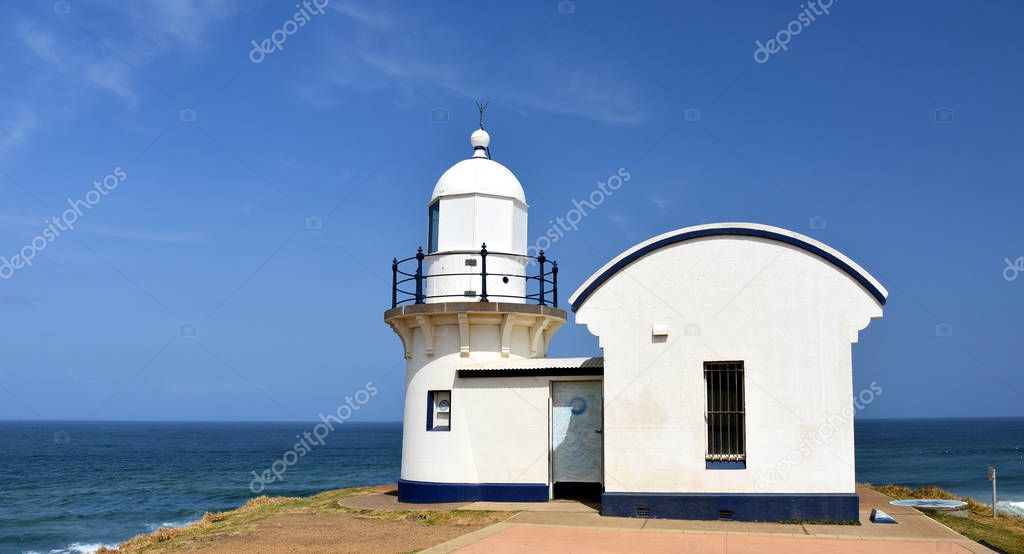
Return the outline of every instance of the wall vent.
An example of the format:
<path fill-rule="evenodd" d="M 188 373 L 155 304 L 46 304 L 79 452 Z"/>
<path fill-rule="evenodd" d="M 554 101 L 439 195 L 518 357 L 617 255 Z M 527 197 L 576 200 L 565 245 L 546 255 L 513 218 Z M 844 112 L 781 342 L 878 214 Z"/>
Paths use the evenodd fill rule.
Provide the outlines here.
<path fill-rule="evenodd" d="M 650 512 L 649 508 L 643 507 L 635 507 L 635 517 L 640 518 L 650 518 Z"/>
<path fill-rule="evenodd" d="M 719 510 L 719 520 L 729 521 L 733 519 L 733 510 Z"/>

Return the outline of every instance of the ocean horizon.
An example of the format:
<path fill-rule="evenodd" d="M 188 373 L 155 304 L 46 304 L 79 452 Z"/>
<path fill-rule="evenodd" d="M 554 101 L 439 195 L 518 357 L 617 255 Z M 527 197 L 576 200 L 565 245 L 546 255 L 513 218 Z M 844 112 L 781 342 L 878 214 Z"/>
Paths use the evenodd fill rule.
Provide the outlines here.
<path fill-rule="evenodd" d="M 401 455 L 401 422 L 344 422 L 320 442 L 314 435 L 315 422 L 140 421 L 37 421 L 7 420 L 0 422 L 0 553 L 86 553 L 162 527 L 182 526 L 199 519 L 204 512 L 230 510 L 259 495 L 306 496 L 334 488 L 395 483 L 399 475 Z M 934 485 L 990 503 L 989 465 L 998 467 L 999 507 L 1005 511 L 1024 514 L 1024 418 L 920 418 L 916 419 L 857 419 L 856 424 L 856 473 L 858 482 L 912 486 Z"/>
<path fill-rule="evenodd" d="M 298 419 L 262 420 L 242 420 L 172 419 L 94 419 L 86 420 L 64 419 L 6 419 L 0 418 L 0 424 L 9 423 L 144 423 L 196 423 L 227 424 L 240 423 L 244 424 L 279 423 L 295 424 L 300 423 L 321 423 L 318 419 L 303 420 Z M 960 417 L 914 417 L 898 418 L 888 417 L 878 418 L 858 417 L 856 421 L 922 421 L 945 420 L 955 421 L 966 420 L 1024 420 L 1024 417 L 1008 416 L 1002 417 L 982 416 Z M 402 424 L 401 420 L 362 420 L 352 422 L 348 424 Z"/>

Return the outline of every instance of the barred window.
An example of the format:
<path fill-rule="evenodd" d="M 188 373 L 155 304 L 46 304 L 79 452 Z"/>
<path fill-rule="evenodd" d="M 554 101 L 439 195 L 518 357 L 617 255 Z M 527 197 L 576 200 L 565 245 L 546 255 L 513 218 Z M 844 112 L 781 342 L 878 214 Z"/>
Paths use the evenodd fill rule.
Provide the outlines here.
<path fill-rule="evenodd" d="M 742 361 L 730 362 L 705 362 L 704 367 L 707 395 L 706 407 L 707 439 L 706 462 L 745 462 L 745 422 L 744 365 Z"/>

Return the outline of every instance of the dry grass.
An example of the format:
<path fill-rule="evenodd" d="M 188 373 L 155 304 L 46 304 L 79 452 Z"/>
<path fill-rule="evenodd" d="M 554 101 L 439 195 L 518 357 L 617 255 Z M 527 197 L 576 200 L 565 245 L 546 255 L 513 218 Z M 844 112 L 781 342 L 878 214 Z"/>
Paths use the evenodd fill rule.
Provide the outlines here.
<path fill-rule="evenodd" d="M 99 550 L 99 554 L 127 554 L 187 551 L 215 543 L 218 538 L 233 537 L 251 532 L 255 524 L 272 516 L 286 514 L 302 514 L 311 515 L 336 514 L 355 518 L 393 522 L 402 521 L 416 525 L 435 526 L 480 526 L 507 519 L 512 513 L 477 511 L 430 511 L 366 510 L 353 509 L 340 505 L 338 501 L 342 498 L 382 492 L 389 487 L 357 487 L 328 491 L 308 498 L 278 497 L 259 497 L 251 499 L 245 505 L 233 510 L 206 514 L 198 521 L 182 528 L 161 528 L 152 533 L 135 537 L 124 542 L 114 549 L 104 547 Z"/>
<path fill-rule="evenodd" d="M 214 535 L 220 532 L 244 529 L 247 525 L 278 513 L 287 505 L 296 504 L 303 499 L 294 498 L 261 496 L 250 500 L 242 506 L 234 510 L 223 512 L 206 512 L 200 520 L 184 527 L 176 528 L 161 528 L 149 534 L 136 536 L 123 543 L 114 549 L 101 547 L 96 554 L 129 553 L 150 551 L 157 547 L 177 542 L 184 542 L 202 535 Z"/>
<path fill-rule="evenodd" d="M 885 485 L 877 486 L 871 485 L 874 489 L 890 497 L 898 499 L 930 498 L 967 501 L 969 514 L 967 518 L 953 516 L 940 511 L 921 509 L 922 512 L 943 524 L 977 542 L 985 542 L 1006 552 L 1024 553 L 1024 517 L 1000 514 L 998 518 L 993 518 L 991 505 L 983 503 L 969 497 L 961 497 L 935 486 L 923 487 L 916 489 L 895 485 Z"/>

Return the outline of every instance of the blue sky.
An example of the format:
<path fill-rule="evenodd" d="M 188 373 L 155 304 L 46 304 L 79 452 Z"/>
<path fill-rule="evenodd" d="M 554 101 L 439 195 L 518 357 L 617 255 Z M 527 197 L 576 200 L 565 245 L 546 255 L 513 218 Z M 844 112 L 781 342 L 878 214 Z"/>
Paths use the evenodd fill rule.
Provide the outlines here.
<path fill-rule="evenodd" d="M 381 320 L 390 299 L 390 259 L 410 255 L 425 241 L 425 204 L 439 174 L 470 152 L 466 139 L 477 121 L 473 98 L 487 98 L 493 157 L 515 171 L 528 191 L 531 235 L 536 235 L 622 167 L 633 179 L 548 252 L 560 263 L 563 298 L 607 259 L 656 233 L 711 221 L 754 221 L 790 228 L 838 247 L 878 277 L 891 291 L 884 319 L 873 321 L 854 350 L 856 390 L 876 381 L 885 391 L 861 417 L 1024 416 L 1024 372 L 1020 371 L 1024 279 L 1005 280 L 1006 261 L 1022 257 L 1024 61 L 1019 25 L 1024 7 L 1013 2 L 834 2 L 828 15 L 819 16 L 764 63 L 754 61 L 755 42 L 771 39 L 803 10 L 799 2 L 614 3 L 579 1 L 569 10 L 555 2 L 333 2 L 255 64 L 249 52 L 295 15 L 294 2 L 74 2 L 8 2 L 0 7 L 0 253 L 9 260 L 105 177 L 120 169 L 125 177 L 37 255 L 0 284 L 4 360 L 0 367 L 0 419 L 310 420 L 373 380 L 382 392 L 358 413 L 363 420 L 399 420 L 404 370 L 399 341 Z M 596 341 L 584 328 L 568 325 L 553 340 L 551 356 L 597 355 Z M 183 322 L 198 322 L 197 337 L 180 337 Z M 322 218 L 322 229 L 305 229 L 310 216 Z M 448 121 L 432 122 L 434 110 L 448 110 Z M 951 322 L 951 337 L 936 330 Z"/>

